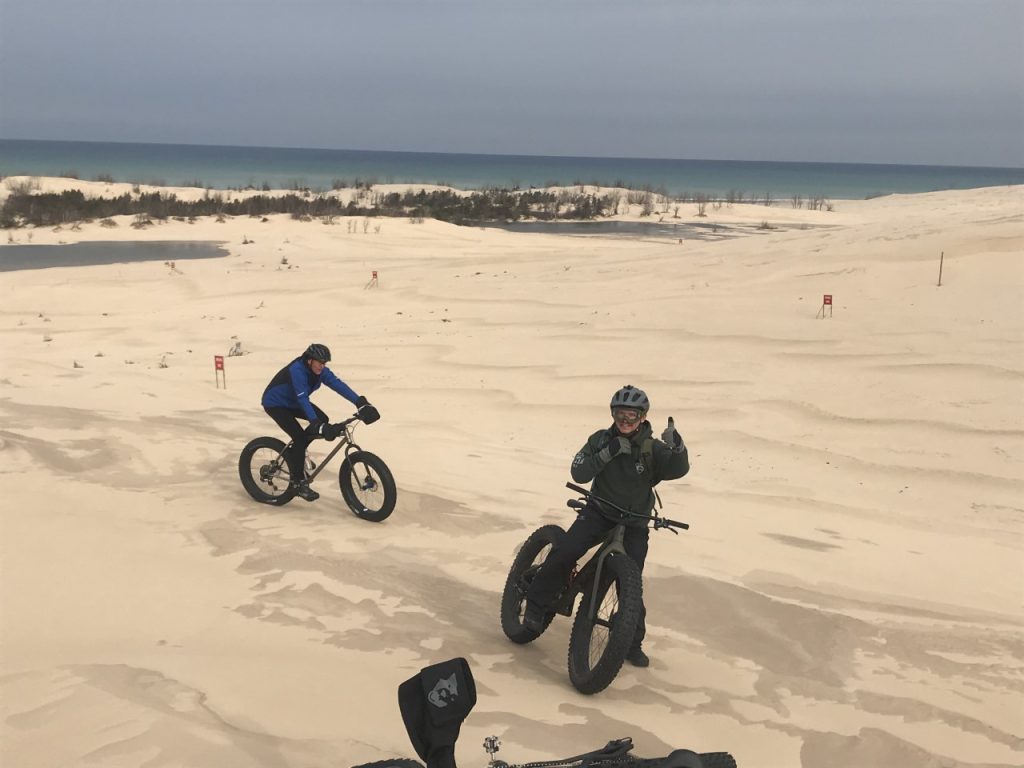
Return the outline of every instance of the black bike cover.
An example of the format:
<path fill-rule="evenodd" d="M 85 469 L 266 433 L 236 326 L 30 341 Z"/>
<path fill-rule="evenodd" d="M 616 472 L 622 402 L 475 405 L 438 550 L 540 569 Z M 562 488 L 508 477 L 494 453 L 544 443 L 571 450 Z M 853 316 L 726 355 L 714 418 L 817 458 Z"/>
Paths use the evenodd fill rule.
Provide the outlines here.
<path fill-rule="evenodd" d="M 462 722 L 476 704 L 475 683 L 467 661 L 460 657 L 423 668 L 419 673 L 400 685 L 398 691 L 399 705 L 409 738 L 420 758 L 426 762 L 427 768 L 454 768 L 454 746 L 458 738 Z"/>

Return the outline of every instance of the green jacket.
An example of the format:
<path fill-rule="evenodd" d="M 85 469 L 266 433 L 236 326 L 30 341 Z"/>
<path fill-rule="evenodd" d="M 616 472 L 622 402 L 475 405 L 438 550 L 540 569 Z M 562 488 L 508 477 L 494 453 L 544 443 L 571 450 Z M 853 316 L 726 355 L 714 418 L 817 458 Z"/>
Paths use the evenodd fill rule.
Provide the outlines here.
<path fill-rule="evenodd" d="M 595 432 L 575 456 L 571 468 L 571 476 L 576 483 L 593 482 L 590 490 L 596 495 L 612 502 L 625 509 L 642 514 L 651 514 L 655 501 L 653 489 L 659 482 L 683 477 L 689 471 L 688 452 L 685 447 L 677 454 L 665 443 L 652 437 L 653 431 L 649 422 L 645 421 L 629 439 L 632 447 L 632 454 L 618 453 L 606 465 L 597 454 L 612 440 L 619 436 L 615 426 Z M 642 456 L 645 446 L 649 452 L 649 456 Z M 641 520 L 636 525 L 645 525 Z"/>

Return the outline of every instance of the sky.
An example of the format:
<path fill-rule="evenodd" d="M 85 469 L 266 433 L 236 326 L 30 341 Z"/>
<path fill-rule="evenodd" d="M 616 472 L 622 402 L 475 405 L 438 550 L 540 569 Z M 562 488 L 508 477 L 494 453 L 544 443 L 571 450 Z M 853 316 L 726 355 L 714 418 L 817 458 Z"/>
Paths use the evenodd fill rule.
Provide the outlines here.
<path fill-rule="evenodd" d="M 0 0 L 0 138 L 171 143 L 510 154 L 1002 166 L 1024 167 L 1024 0 L 297 0 Z"/>

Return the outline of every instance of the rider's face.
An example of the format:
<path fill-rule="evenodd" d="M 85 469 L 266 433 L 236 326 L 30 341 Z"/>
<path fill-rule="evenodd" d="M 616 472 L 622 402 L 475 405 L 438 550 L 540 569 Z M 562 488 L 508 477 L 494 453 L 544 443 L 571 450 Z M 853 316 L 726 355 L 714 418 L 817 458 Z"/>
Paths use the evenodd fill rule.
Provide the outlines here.
<path fill-rule="evenodd" d="M 626 435 L 631 434 L 638 429 L 643 419 L 644 413 L 635 409 L 619 408 L 613 409 L 613 417 L 616 427 L 621 434 Z"/>
<path fill-rule="evenodd" d="M 320 375 L 326 364 L 316 359 L 311 359 L 309 362 L 310 370 L 316 375 Z"/>

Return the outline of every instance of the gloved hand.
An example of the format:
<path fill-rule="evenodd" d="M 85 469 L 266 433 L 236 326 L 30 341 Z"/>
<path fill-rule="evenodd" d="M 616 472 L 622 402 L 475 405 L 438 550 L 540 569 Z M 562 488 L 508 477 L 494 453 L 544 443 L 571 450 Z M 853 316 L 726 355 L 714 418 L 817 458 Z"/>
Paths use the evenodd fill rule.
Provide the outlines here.
<path fill-rule="evenodd" d="M 356 400 L 357 410 L 357 415 L 364 423 L 369 424 L 379 420 L 380 416 L 379 412 L 375 407 L 370 404 L 365 396 L 361 396 Z"/>
<path fill-rule="evenodd" d="M 328 423 L 323 425 L 322 432 L 322 437 L 329 442 L 334 441 L 341 433 L 343 428 L 337 425 Z"/>
<path fill-rule="evenodd" d="M 670 446 L 674 453 L 680 453 L 685 449 L 685 445 L 679 432 L 676 430 L 673 417 L 668 417 L 667 425 L 661 436 L 661 440 Z"/>
<path fill-rule="evenodd" d="M 613 439 L 603 448 L 597 453 L 597 458 L 606 464 L 615 456 L 621 453 L 631 454 L 632 448 L 630 441 L 624 437 L 620 436 Z"/>
<path fill-rule="evenodd" d="M 324 428 L 331 426 L 327 423 L 319 420 L 310 423 L 304 433 L 311 438 L 319 438 L 324 437 Z"/>

